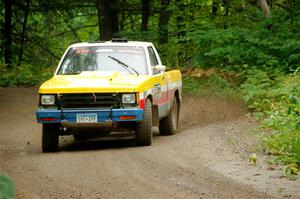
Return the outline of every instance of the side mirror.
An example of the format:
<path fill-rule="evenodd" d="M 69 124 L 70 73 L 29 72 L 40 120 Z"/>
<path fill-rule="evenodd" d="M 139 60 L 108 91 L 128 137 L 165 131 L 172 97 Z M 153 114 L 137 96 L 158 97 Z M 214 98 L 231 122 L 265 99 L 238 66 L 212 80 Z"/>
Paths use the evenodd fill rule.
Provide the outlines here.
<path fill-rule="evenodd" d="M 157 65 L 153 67 L 153 69 L 158 71 L 163 72 L 166 70 L 166 66 L 162 65 Z"/>

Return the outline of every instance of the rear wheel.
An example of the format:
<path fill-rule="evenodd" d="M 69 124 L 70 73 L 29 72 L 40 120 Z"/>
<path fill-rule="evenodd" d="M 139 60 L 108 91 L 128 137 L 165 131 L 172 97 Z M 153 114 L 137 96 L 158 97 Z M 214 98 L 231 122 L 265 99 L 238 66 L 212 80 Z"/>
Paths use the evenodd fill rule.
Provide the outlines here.
<path fill-rule="evenodd" d="M 159 130 L 161 135 L 174 135 L 176 132 L 178 128 L 179 110 L 177 98 L 174 96 L 172 101 L 171 104 L 171 108 L 169 113 L 168 116 L 167 116 L 160 121 L 159 126 Z"/>
<path fill-rule="evenodd" d="M 139 123 L 138 123 L 136 131 L 136 141 L 137 145 L 142 146 L 146 146 L 151 145 L 153 140 L 152 129 L 152 105 L 150 99 L 147 99 L 145 103 L 144 116 L 144 120 Z"/>
<path fill-rule="evenodd" d="M 60 125 L 56 124 L 43 124 L 42 135 L 42 148 L 43 152 L 54 152 L 58 151 L 59 143 L 59 131 Z"/>

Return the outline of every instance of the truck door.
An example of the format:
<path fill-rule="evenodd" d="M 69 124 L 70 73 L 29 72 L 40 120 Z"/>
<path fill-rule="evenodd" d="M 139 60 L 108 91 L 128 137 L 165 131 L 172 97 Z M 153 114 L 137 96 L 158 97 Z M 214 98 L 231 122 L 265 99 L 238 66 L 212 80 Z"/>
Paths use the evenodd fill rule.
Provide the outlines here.
<path fill-rule="evenodd" d="M 153 69 L 152 71 L 154 83 L 153 88 L 153 103 L 158 105 L 159 113 L 160 118 L 161 116 L 165 115 L 165 112 L 168 112 L 169 103 L 168 102 L 168 85 L 167 78 L 164 72 Z M 149 45 L 148 50 L 150 61 L 151 66 L 161 65 L 160 60 L 157 56 L 158 56 L 152 46 L 150 46 Z"/>

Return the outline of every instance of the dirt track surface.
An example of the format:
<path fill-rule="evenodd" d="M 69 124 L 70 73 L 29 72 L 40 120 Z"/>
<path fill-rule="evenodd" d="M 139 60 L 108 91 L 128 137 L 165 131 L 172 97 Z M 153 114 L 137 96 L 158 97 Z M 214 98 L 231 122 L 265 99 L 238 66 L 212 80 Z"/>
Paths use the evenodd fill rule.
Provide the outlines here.
<path fill-rule="evenodd" d="M 47 154 L 41 152 L 41 125 L 36 123 L 35 112 L 37 105 L 37 89 L 27 88 L 0 88 L 0 172 L 10 175 L 17 184 L 17 198 L 26 198 L 30 199 L 39 198 L 271 198 L 276 197 L 300 198 L 300 181 L 292 182 L 282 179 L 281 172 L 266 169 L 261 156 L 256 167 L 249 164 L 247 158 L 254 141 L 249 131 L 256 123 L 245 117 L 246 109 L 242 104 L 232 100 L 217 100 L 185 96 L 182 108 L 180 132 L 174 136 L 159 136 L 156 131 L 153 145 L 149 147 L 136 147 L 132 140 L 113 141 L 93 140 L 81 142 L 75 142 L 71 136 L 60 138 L 60 152 Z"/>

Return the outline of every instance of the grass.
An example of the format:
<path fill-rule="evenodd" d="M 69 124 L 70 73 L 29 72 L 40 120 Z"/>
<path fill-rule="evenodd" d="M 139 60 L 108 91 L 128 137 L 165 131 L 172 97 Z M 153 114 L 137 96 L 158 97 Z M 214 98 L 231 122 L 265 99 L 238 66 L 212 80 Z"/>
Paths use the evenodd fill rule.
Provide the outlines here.
<path fill-rule="evenodd" d="M 6 175 L 0 174 L 0 199 L 11 199 L 15 198 L 15 194 L 16 190 L 15 184 L 12 180 L 11 178 Z"/>

